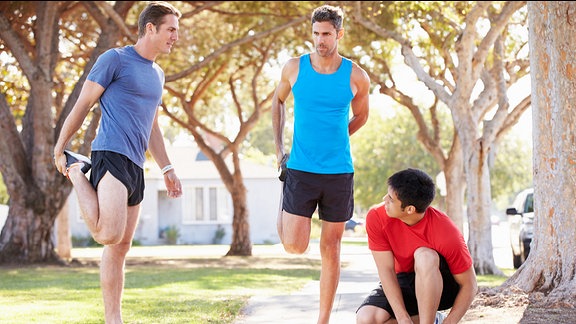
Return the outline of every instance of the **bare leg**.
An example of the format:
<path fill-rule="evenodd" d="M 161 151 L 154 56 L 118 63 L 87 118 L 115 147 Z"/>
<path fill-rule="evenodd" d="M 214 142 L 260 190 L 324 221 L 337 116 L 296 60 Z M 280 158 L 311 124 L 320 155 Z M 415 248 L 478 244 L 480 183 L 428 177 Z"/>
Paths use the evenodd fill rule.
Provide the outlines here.
<path fill-rule="evenodd" d="M 69 170 L 68 176 L 72 183 L 76 192 L 82 216 L 93 238 L 99 243 L 105 245 L 118 243 L 124 235 L 126 223 L 127 207 L 127 189 L 120 181 L 113 177 L 110 173 L 106 173 L 98 185 L 98 192 L 96 192 L 87 178 L 81 171 L 79 165 L 73 165 Z"/>
<path fill-rule="evenodd" d="M 440 301 L 443 287 L 443 281 L 442 276 L 439 270 L 439 257 L 437 252 L 428 248 L 418 248 L 414 254 L 416 278 L 415 282 L 419 313 L 422 323 L 433 323 L 435 318 Z"/>
<path fill-rule="evenodd" d="M 398 324 L 397 320 L 390 315 L 387 311 L 379 307 L 370 305 L 367 305 L 360 308 L 357 313 L 356 320 L 356 324 Z M 420 316 L 416 315 L 411 316 L 413 324 L 419 324 L 419 317 Z"/>
<path fill-rule="evenodd" d="M 76 193 L 81 214 L 92 236 L 99 231 L 97 227 L 99 216 L 99 207 L 97 193 L 89 181 L 81 170 L 81 164 L 73 164 L 68 170 L 68 177 L 71 182 Z"/>
<path fill-rule="evenodd" d="M 281 182 L 280 200 L 278 213 L 277 220 L 277 230 L 281 243 L 283 240 L 283 228 L 282 224 L 283 220 L 283 194 L 284 182 Z"/>
<path fill-rule="evenodd" d="M 101 286 L 104 304 L 105 316 L 105 324 L 118 324 L 122 323 L 121 303 L 124 286 L 124 269 L 126 256 L 130 248 L 137 224 L 139 215 L 140 205 L 128 207 L 128 212 L 127 223 L 125 227 L 125 233 L 120 243 L 111 245 L 106 245 L 103 251 L 100 269 L 100 276 Z"/>
<path fill-rule="evenodd" d="M 328 324 L 333 305 L 334 300 L 338 285 L 340 276 L 340 260 L 341 240 L 345 227 L 345 223 L 334 223 L 323 221 L 322 226 L 320 244 L 320 250 L 322 263 L 320 279 L 320 310 L 317 324 Z"/>
<path fill-rule="evenodd" d="M 282 211 L 279 215 L 277 227 L 278 225 L 279 236 L 286 252 L 293 254 L 302 254 L 307 251 L 310 239 L 311 223 L 311 218 L 292 214 Z"/>

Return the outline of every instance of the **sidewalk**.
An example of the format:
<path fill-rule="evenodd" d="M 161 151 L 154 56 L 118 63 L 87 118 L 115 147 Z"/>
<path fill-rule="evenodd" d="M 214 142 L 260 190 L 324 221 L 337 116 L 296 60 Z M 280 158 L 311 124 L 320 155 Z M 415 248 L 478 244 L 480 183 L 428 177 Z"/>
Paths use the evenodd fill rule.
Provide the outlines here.
<path fill-rule="evenodd" d="M 334 324 L 355 324 L 355 312 L 366 296 L 375 288 L 379 281 L 372 255 L 366 245 L 362 246 L 357 245 L 343 244 L 341 252 L 341 261 L 342 265 L 340 281 L 334 303 L 330 323 Z M 266 296 L 253 296 L 238 318 L 233 324 L 315 324 L 317 319 L 319 300 L 319 281 L 311 281 L 302 289 L 290 295 Z M 508 229 L 507 224 L 492 227 L 494 255 L 496 265 L 503 268 L 512 268 L 512 258 L 509 243 Z M 309 256 L 320 259 L 318 243 L 311 242 Z M 478 322 L 473 321 L 468 323 L 491 323 L 490 314 L 485 313 L 485 320 Z M 518 323 L 518 319 L 511 317 L 509 323 Z M 343 237 L 343 241 L 355 239 Z M 358 238 L 365 241 L 367 238 Z"/>
<path fill-rule="evenodd" d="M 331 324 L 350 324 L 355 323 L 355 312 L 364 299 L 378 283 L 378 278 L 372 255 L 366 246 L 343 244 L 341 252 L 341 262 L 342 266 L 340 280 L 335 299 L 331 317 Z M 268 324 L 272 322 L 276 324 L 315 324 L 318 316 L 319 294 L 319 281 L 315 280 L 310 282 L 302 289 L 290 295 L 268 296 L 253 296 L 249 301 L 234 324 Z M 309 256 L 320 258 L 318 244 L 311 242 Z"/>

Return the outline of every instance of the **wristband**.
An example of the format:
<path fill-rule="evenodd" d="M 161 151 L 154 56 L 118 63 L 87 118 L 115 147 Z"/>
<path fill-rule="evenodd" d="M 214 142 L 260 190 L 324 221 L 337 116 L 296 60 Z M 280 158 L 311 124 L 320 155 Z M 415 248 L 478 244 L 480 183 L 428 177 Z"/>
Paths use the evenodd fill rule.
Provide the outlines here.
<path fill-rule="evenodd" d="M 169 164 L 167 165 L 166 166 L 161 169 L 163 170 L 161 170 L 163 175 L 167 173 L 169 171 L 175 168 L 170 164 Z"/>

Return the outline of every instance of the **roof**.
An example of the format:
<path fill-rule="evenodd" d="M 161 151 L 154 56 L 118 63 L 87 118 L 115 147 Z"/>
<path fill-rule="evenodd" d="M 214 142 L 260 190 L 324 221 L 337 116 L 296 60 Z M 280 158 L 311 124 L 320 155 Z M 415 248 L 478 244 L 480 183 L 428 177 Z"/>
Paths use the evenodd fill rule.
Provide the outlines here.
<path fill-rule="evenodd" d="M 172 163 L 175 168 L 180 179 L 220 179 L 220 176 L 213 162 L 206 157 L 197 147 L 189 146 L 183 147 L 166 145 L 166 149 Z M 278 178 L 278 171 L 272 166 L 260 164 L 246 160 L 241 160 L 241 170 L 244 179 L 263 179 Z M 146 160 L 145 165 L 145 178 L 162 178 L 161 171 L 157 164 L 152 160 Z M 231 156 L 225 160 L 231 171 Z"/>

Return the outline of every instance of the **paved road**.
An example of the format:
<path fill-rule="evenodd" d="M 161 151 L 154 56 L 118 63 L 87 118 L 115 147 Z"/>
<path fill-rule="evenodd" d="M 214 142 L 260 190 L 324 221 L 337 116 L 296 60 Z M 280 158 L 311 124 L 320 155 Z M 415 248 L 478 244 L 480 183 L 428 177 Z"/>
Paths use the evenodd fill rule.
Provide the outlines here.
<path fill-rule="evenodd" d="M 331 318 L 331 324 L 350 324 L 355 323 L 355 312 L 358 306 L 378 282 L 378 278 L 371 254 L 365 246 L 348 245 L 344 244 L 342 248 L 341 257 L 343 267 Z M 317 316 L 319 281 L 311 281 L 301 290 L 289 295 L 271 296 L 255 296 L 251 298 L 242 315 L 233 324 L 267 324 L 271 323 L 280 324 L 312 324 L 316 323 Z M 507 223 L 501 223 L 492 227 L 494 255 L 496 265 L 502 268 L 512 268 L 512 257 L 510 249 Z M 310 257 L 319 257 L 318 244 L 312 244 L 309 253 Z"/>

